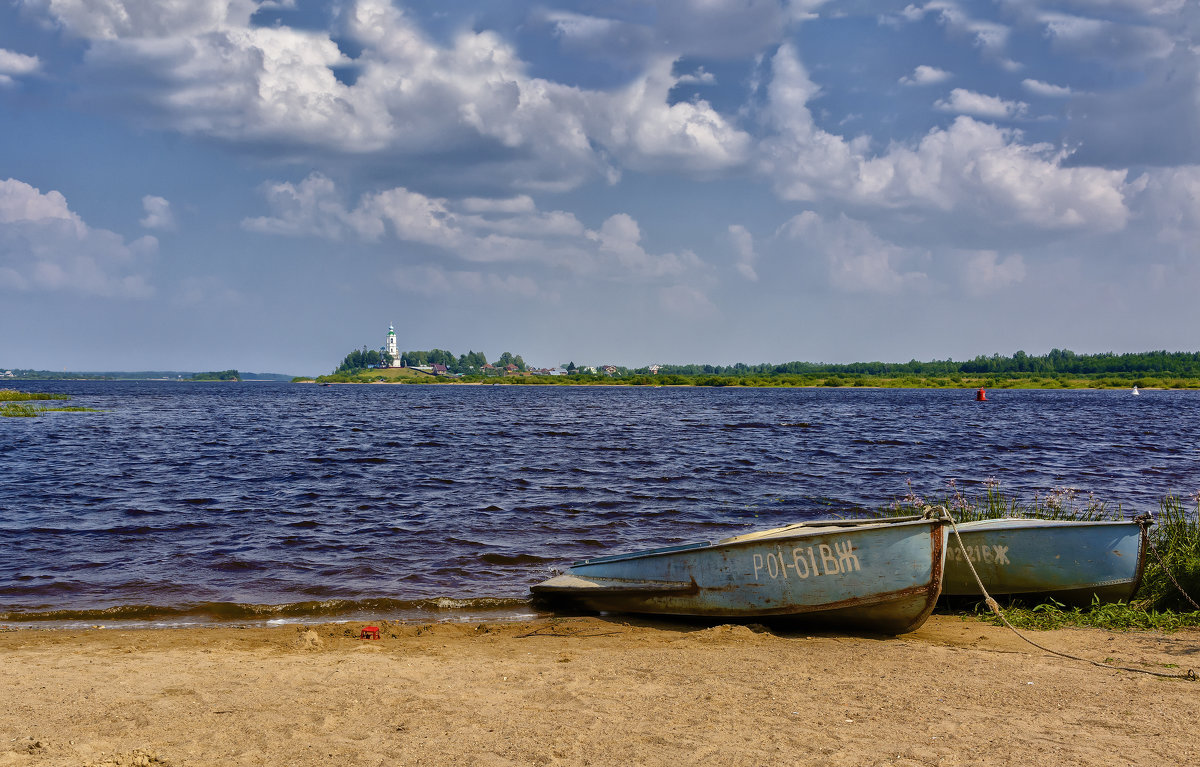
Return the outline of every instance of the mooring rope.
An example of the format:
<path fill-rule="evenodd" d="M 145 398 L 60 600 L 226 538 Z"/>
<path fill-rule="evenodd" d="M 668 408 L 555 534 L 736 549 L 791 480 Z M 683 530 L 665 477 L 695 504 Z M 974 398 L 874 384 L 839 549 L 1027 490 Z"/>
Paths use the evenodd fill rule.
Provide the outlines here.
<path fill-rule="evenodd" d="M 1183 588 L 1174 577 L 1161 554 L 1158 550 L 1152 538 L 1149 534 L 1148 529 L 1149 525 L 1154 524 L 1152 516 L 1147 512 L 1134 518 L 1142 528 L 1150 547 L 1158 561 L 1160 566 L 1169 579 L 1179 592 L 1196 610 L 1200 611 L 1200 606 Z"/>
<path fill-rule="evenodd" d="M 950 523 L 959 547 L 968 566 L 988 606 L 1004 625 L 1021 639 L 1033 646 L 1045 652 L 1062 657 L 1090 664 L 1101 668 L 1119 670 L 1147 674 L 1159 677 L 1197 681 L 1198 677 L 1194 671 L 1190 669 L 1184 674 L 1173 674 L 1144 669 L 1104 663 L 1048 648 L 1025 636 L 1009 622 L 995 599 L 990 596 L 976 571 L 960 535 L 955 521 L 951 515 L 943 509 L 946 518 Z"/>

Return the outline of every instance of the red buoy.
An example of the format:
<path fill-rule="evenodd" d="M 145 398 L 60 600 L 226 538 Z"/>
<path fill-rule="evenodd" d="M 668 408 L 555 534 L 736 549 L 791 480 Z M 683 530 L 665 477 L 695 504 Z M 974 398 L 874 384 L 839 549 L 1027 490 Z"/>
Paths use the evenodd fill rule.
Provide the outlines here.
<path fill-rule="evenodd" d="M 980 387 L 977 393 L 976 397 L 976 401 L 987 401 L 984 387 Z"/>

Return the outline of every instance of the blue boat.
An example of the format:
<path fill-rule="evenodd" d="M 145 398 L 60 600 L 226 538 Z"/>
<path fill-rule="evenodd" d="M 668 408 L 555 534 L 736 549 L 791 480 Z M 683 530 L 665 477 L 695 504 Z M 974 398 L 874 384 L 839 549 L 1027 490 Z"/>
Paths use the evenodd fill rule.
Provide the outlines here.
<path fill-rule="evenodd" d="M 535 597 L 552 605 L 601 611 L 729 619 L 787 618 L 891 634 L 909 632 L 922 625 L 934 607 L 941 588 L 945 539 L 942 518 L 909 517 L 894 521 L 828 521 L 800 523 L 719 540 L 590 559 L 574 563 L 565 573 L 532 587 Z"/>
<path fill-rule="evenodd" d="M 957 526 L 968 555 L 989 595 L 1033 600 L 1054 599 L 1065 604 L 1088 605 L 1098 598 L 1101 602 L 1128 601 L 1133 597 L 1140 583 L 1145 562 L 1146 527 L 1138 521 L 1082 521 L 1017 518 L 1000 518 L 961 523 Z M 980 591 L 954 535 L 949 531 L 942 595 L 946 597 L 980 597 Z"/>

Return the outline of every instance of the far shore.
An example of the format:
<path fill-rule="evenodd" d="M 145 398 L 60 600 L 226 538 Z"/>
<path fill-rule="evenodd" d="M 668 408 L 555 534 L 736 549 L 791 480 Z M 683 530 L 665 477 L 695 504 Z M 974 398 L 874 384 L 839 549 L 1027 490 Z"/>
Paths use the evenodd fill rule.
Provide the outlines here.
<path fill-rule="evenodd" d="M 598 617 L 476 624 L 378 622 L 381 640 L 358 639 L 362 623 L 311 626 L 0 631 L 0 656 L 6 675 L 0 691 L 0 765 L 576 765 L 969 765 L 1197 764 L 1200 760 L 1200 685 L 1082 664 L 1034 649 L 1004 629 L 956 616 L 935 615 L 918 631 L 899 637 L 770 629 L 755 625 L 699 625 Z M 1038 643 L 1086 657 L 1163 671 L 1200 667 L 1200 631 L 1114 633 L 1093 628 L 1034 632 Z"/>
<path fill-rule="evenodd" d="M 519 383 L 515 381 L 463 381 L 447 380 L 333 381 L 319 382 L 314 379 L 293 380 L 293 384 L 346 385 L 496 386 L 509 386 L 555 388 L 564 387 L 630 388 L 753 389 L 811 389 L 840 390 L 953 390 L 971 392 L 979 390 L 980 385 L 947 386 L 901 385 L 893 386 L 865 385 L 860 386 L 782 385 L 777 386 L 729 384 L 718 387 L 692 384 L 647 384 L 627 382 L 535 383 Z M 1133 387 L 1106 387 L 1084 386 L 1058 387 L 1026 386 L 984 386 L 985 392 L 1022 391 L 1126 391 Z M 1200 380 L 1192 387 L 1138 387 L 1138 391 L 1194 391 L 1200 388 Z"/>

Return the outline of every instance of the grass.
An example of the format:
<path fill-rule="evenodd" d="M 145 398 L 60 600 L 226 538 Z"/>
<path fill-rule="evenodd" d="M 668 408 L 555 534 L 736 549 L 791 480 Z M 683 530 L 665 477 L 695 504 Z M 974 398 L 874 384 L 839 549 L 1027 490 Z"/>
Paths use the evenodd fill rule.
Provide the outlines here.
<path fill-rule="evenodd" d="M 67 395 L 38 392 L 25 392 L 8 389 L 0 389 L 0 402 L 14 402 L 38 400 L 67 400 L 71 398 Z"/>
<path fill-rule="evenodd" d="M 1050 629 L 1065 626 L 1089 626 L 1112 629 L 1148 629 L 1168 631 L 1186 627 L 1200 627 L 1200 614 L 1172 582 L 1171 575 L 1192 599 L 1200 601 L 1200 497 L 1190 499 L 1196 506 L 1189 511 L 1182 499 L 1170 495 L 1161 501 L 1149 534 L 1152 545 L 1147 547 L 1145 568 L 1140 588 L 1131 603 L 1095 604 L 1085 608 L 1067 608 L 1052 600 L 1036 605 L 1013 604 L 1003 609 L 1010 622 L 1018 628 Z M 1126 518 L 1120 505 L 1113 507 L 1091 494 L 1081 495 L 1075 488 L 1057 488 L 1044 495 L 1035 495 L 1032 501 L 1025 501 L 1003 494 L 994 480 L 987 480 L 982 495 L 967 495 L 951 480 L 942 499 L 925 499 L 916 494 L 910 483 L 907 494 L 880 511 L 885 516 L 920 513 L 926 505 L 941 505 L 951 512 L 957 522 L 996 518 L 1017 517 L 1083 521 L 1120 520 Z M 999 621 L 981 606 L 984 618 L 993 622 Z"/>
<path fill-rule="evenodd" d="M 52 407 L 24 404 L 24 402 L 40 400 L 67 400 L 71 398 L 67 395 L 36 392 L 22 392 L 11 390 L 0 390 L 0 417 L 39 417 L 47 412 L 102 412 L 96 409 L 79 406 L 62 406 Z"/>
<path fill-rule="evenodd" d="M 1179 612 L 1172 610 L 1156 610 L 1143 604 L 1118 602 L 1105 604 L 1096 603 L 1086 608 L 1066 606 L 1053 600 L 1032 606 L 1015 603 L 1002 606 L 1006 619 L 1017 629 L 1051 630 L 1067 627 L 1091 627 L 1112 630 L 1154 630 L 1167 632 L 1185 628 L 1200 628 L 1200 612 Z M 1003 625 L 998 617 L 980 603 L 973 614 L 980 619 L 995 625 Z"/>
<path fill-rule="evenodd" d="M 79 406 L 71 406 L 51 407 L 27 405 L 18 403 L 5 403 L 0 405 L 0 417 L 38 417 L 47 412 L 103 412 L 96 409 Z"/>

